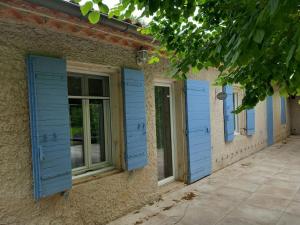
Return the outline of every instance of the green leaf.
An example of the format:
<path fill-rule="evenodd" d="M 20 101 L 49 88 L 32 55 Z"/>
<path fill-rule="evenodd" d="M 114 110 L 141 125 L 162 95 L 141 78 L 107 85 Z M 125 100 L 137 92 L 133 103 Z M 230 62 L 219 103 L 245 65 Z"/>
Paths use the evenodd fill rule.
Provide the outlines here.
<path fill-rule="evenodd" d="M 93 11 L 89 13 L 88 18 L 90 22 L 90 23 L 95 24 L 99 22 L 100 18 L 100 12 L 94 11 Z"/>
<path fill-rule="evenodd" d="M 279 2 L 279 0 L 270 0 L 270 15 L 274 15 L 274 14 L 278 8 Z"/>
<path fill-rule="evenodd" d="M 87 2 L 82 6 L 80 8 L 82 15 L 86 16 L 93 7 L 93 3 L 91 2 Z"/>
<path fill-rule="evenodd" d="M 109 9 L 107 5 L 103 4 L 101 4 L 100 7 L 100 11 L 103 13 L 107 14 L 109 11 Z"/>
<path fill-rule="evenodd" d="M 286 67 L 289 67 L 289 64 L 292 57 L 295 51 L 296 45 L 295 44 L 293 45 L 292 46 L 289 51 L 288 54 L 286 61 Z"/>
<path fill-rule="evenodd" d="M 270 82 L 272 86 L 274 86 L 278 85 L 277 81 L 273 80 L 270 81 L 272 82 Z"/>
<path fill-rule="evenodd" d="M 295 54 L 295 58 L 299 63 L 300 61 L 300 44 L 299 42 L 298 48 L 296 50 Z"/>
<path fill-rule="evenodd" d="M 116 17 L 120 16 L 121 12 L 122 11 L 118 8 L 114 8 L 110 10 L 108 14 L 108 17 L 111 18 L 114 16 L 118 16 Z"/>
<path fill-rule="evenodd" d="M 152 0 L 150 1 L 149 2 L 149 10 L 151 14 L 155 12 L 156 12 L 159 7 L 160 3 L 160 0 Z"/>
<path fill-rule="evenodd" d="M 234 0 L 175 0 L 122 0 L 113 9 L 109 9 L 101 7 L 103 0 L 86 0 L 99 6 L 100 12 L 108 13 L 109 17 L 116 16 L 120 19 L 135 19 L 132 12 L 136 9 L 140 10 L 142 16 L 151 16 L 151 20 L 146 29 L 138 30 L 145 35 L 151 35 L 152 39 L 145 38 L 145 44 L 159 45 L 168 59 L 174 78 L 186 79 L 192 68 L 196 67 L 200 69 L 210 67 L 218 68 L 221 72 L 217 83 L 223 84 L 232 83 L 238 83 L 245 87 L 246 96 L 243 100 L 241 109 L 253 106 L 270 95 L 274 93 L 274 84 L 281 90 L 291 95 L 300 94 L 300 53 L 299 0 L 266 0 L 262 1 L 244 0 L 240 1 Z M 92 4 L 81 11 L 87 15 L 92 11 Z M 97 19 L 96 15 L 91 14 L 89 19 L 94 23 Z M 148 61 L 155 64 L 160 59 L 153 57 Z M 157 57 L 160 53 L 151 54 Z"/>
<path fill-rule="evenodd" d="M 279 91 L 280 95 L 286 97 L 290 96 L 289 95 L 287 90 L 286 87 L 281 87 Z"/>
<path fill-rule="evenodd" d="M 261 29 L 257 29 L 254 35 L 253 39 L 256 43 L 260 44 L 264 38 L 265 32 L 265 31 Z"/>
<path fill-rule="evenodd" d="M 148 64 L 152 64 L 157 63 L 161 60 L 156 56 L 152 56 L 148 61 Z"/>
<path fill-rule="evenodd" d="M 131 14 L 132 16 L 132 12 L 133 11 L 127 10 L 124 15 L 125 18 L 130 18 Z"/>
<path fill-rule="evenodd" d="M 192 67 L 192 73 L 194 74 L 199 73 L 199 69 L 196 67 Z"/>

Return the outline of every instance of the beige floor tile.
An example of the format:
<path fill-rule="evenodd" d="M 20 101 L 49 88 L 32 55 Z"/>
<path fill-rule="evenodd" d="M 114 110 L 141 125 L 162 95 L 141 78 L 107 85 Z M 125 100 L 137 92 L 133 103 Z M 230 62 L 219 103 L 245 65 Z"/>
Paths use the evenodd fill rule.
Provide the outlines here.
<path fill-rule="evenodd" d="M 261 225 L 256 222 L 247 220 L 247 219 L 239 217 L 226 217 L 226 218 L 221 221 L 222 222 L 217 223 L 217 225 Z M 199 225 L 201 224 L 200 222 Z"/>
<path fill-rule="evenodd" d="M 260 194 L 254 193 L 246 202 L 246 203 L 252 206 L 268 209 L 273 210 L 283 210 L 288 206 L 289 202 L 289 200 L 281 198 L 279 198 L 269 195 Z"/>
<path fill-rule="evenodd" d="M 204 193 L 209 193 L 207 194 L 213 193 L 217 189 L 220 187 L 215 185 L 209 184 L 204 184 L 202 185 L 196 186 L 195 189 L 197 192 Z"/>
<path fill-rule="evenodd" d="M 288 207 L 285 211 L 287 213 L 298 216 L 300 217 L 300 202 L 296 201 L 294 201 L 290 203 Z"/>
<path fill-rule="evenodd" d="M 276 225 L 299 225 L 300 223 L 300 217 L 298 216 L 293 215 L 289 214 L 285 213 L 287 214 L 285 214 L 281 217 L 279 221 Z"/>
<path fill-rule="evenodd" d="M 216 190 L 214 193 L 216 196 L 225 198 L 229 199 L 233 201 L 238 201 L 240 202 L 245 200 L 250 197 L 252 193 L 248 191 L 246 191 L 239 189 L 235 188 L 227 187 L 224 186 Z"/>
<path fill-rule="evenodd" d="M 258 171 L 256 172 L 261 173 L 265 175 L 273 175 L 280 172 L 282 169 L 283 168 L 275 167 L 268 167 L 267 165 L 263 166 L 264 165 L 258 165 L 260 166 L 255 166 L 253 169 L 253 171 Z"/>
<path fill-rule="evenodd" d="M 215 173 L 211 176 L 203 179 L 191 185 L 163 194 L 162 201 L 156 202 L 150 206 L 146 206 L 117 220 L 110 223 L 109 225 L 135 225 L 139 224 L 144 225 L 207 225 L 300 225 L 300 150 L 299 152 L 300 139 L 289 139 L 287 145 L 280 144 L 270 147 Z M 190 192 L 194 192 L 195 196 L 189 200 L 181 199 L 185 194 Z"/>
<path fill-rule="evenodd" d="M 180 217 L 181 220 L 179 224 L 184 225 L 193 225 L 197 224 L 206 225 L 212 225 L 218 222 L 221 218 L 225 216 L 226 211 L 224 211 L 219 208 L 208 207 L 204 207 L 200 205 L 198 206 L 194 204 L 190 204 L 188 208 L 187 207 L 185 212 L 184 216 Z"/>
<path fill-rule="evenodd" d="M 292 175 L 280 172 L 278 173 L 277 173 L 272 177 L 275 178 L 286 181 L 300 183 L 300 175 Z"/>
<path fill-rule="evenodd" d="M 300 188 L 300 183 L 295 182 L 291 182 L 279 179 L 273 178 L 268 179 L 265 183 L 267 185 L 271 185 L 275 187 L 287 188 L 297 190 Z"/>
<path fill-rule="evenodd" d="M 258 188 L 256 192 L 258 194 L 272 195 L 270 196 L 281 198 L 288 199 L 292 199 L 296 193 L 298 189 L 298 186 L 297 188 L 286 186 L 288 187 L 279 187 L 276 185 L 269 184 L 265 184 Z"/>
<path fill-rule="evenodd" d="M 239 177 L 237 178 L 245 181 L 248 181 L 252 183 L 258 184 L 262 184 L 267 182 L 270 178 L 265 176 L 258 175 L 257 173 L 253 172 L 249 173 L 247 173 L 242 175 Z"/>
<path fill-rule="evenodd" d="M 221 211 L 223 214 L 223 212 L 226 213 L 230 211 L 237 206 L 240 202 L 239 200 L 229 199 L 231 198 L 225 198 L 222 196 L 214 195 L 210 195 L 212 196 L 206 196 L 205 198 L 201 198 L 201 197 L 195 199 L 195 203 L 193 203 L 193 205 L 197 205 L 199 209 L 201 207 L 206 208 L 210 208 Z"/>
<path fill-rule="evenodd" d="M 236 179 L 230 182 L 231 183 L 226 184 L 226 187 L 233 188 L 235 188 L 250 192 L 254 192 L 258 189 L 260 185 L 256 183 L 253 183 L 253 182 L 242 179 Z"/>
<path fill-rule="evenodd" d="M 299 201 L 300 203 L 300 190 L 298 190 L 298 191 L 295 195 L 293 200 L 295 201 Z"/>
<path fill-rule="evenodd" d="M 271 225 L 276 224 L 280 217 L 281 213 L 280 211 L 270 210 L 251 206 L 246 204 L 241 204 L 243 205 L 239 205 L 239 207 L 231 212 L 226 218 L 241 218 L 246 221 L 250 221 L 251 223 L 263 225 Z"/>
<path fill-rule="evenodd" d="M 287 174 L 292 175 L 300 175 L 300 170 L 296 169 L 293 169 L 287 168 L 285 169 L 281 172 Z"/>

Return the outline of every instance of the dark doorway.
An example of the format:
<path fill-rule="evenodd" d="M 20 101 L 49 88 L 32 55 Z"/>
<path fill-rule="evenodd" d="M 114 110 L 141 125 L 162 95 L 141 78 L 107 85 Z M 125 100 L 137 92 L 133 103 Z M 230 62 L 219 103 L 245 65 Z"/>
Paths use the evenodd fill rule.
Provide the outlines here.
<path fill-rule="evenodd" d="M 156 127 L 157 149 L 157 157 L 158 177 L 158 181 L 166 180 L 170 181 L 174 180 L 174 158 L 172 142 L 172 111 L 171 90 L 170 86 L 155 86 L 155 98 L 156 120 Z"/>

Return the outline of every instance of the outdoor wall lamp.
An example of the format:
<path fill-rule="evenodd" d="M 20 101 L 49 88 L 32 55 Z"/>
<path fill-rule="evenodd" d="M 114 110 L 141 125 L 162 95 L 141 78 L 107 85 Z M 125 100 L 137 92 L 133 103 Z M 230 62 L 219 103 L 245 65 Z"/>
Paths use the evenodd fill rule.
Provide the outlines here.
<path fill-rule="evenodd" d="M 224 92 L 222 88 L 220 91 L 217 87 L 215 90 L 215 97 L 216 99 L 224 101 L 227 97 L 227 93 Z"/>
<path fill-rule="evenodd" d="M 223 92 L 220 92 L 216 95 L 217 99 L 222 100 L 224 101 L 227 97 L 227 94 L 226 93 L 222 91 Z"/>
<path fill-rule="evenodd" d="M 137 57 L 136 55 L 137 59 L 137 65 L 141 66 L 147 63 L 148 59 L 148 51 L 143 49 L 141 49 L 137 51 Z"/>

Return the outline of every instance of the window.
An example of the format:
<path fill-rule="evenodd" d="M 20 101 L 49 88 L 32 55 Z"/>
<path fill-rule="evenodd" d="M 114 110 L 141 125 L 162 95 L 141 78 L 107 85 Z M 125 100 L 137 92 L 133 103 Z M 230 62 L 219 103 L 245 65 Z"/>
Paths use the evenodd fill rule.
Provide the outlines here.
<path fill-rule="evenodd" d="M 239 125 L 239 114 L 234 114 L 234 129 L 235 133 L 239 133 L 240 132 Z M 237 109 L 239 105 L 238 100 L 239 102 L 239 97 L 238 92 L 234 92 L 233 95 L 233 100 L 234 110 L 236 110 Z"/>
<path fill-rule="evenodd" d="M 246 115 L 245 110 L 238 114 L 234 114 L 234 130 L 235 134 L 245 134 L 246 128 Z M 235 111 L 242 103 L 242 100 L 244 95 L 243 90 L 237 87 L 234 87 L 233 98 L 233 107 Z"/>
<path fill-rule="evenodd" d="M 68 89 L 69 101 L 70 123 L 71 158 L 73 173 L 75 175 L 90 171 L 112 166 L 111 135 L 110 94 L 109 85 L 109 76 L 93 76 L 74 73 L 68 73 Z"/>

